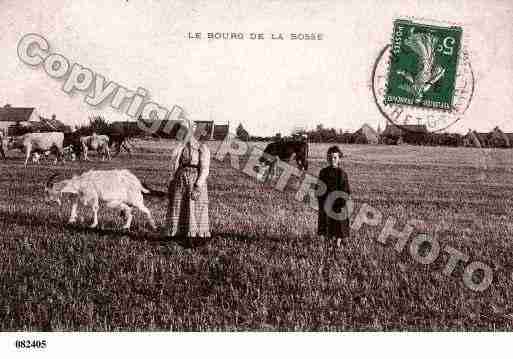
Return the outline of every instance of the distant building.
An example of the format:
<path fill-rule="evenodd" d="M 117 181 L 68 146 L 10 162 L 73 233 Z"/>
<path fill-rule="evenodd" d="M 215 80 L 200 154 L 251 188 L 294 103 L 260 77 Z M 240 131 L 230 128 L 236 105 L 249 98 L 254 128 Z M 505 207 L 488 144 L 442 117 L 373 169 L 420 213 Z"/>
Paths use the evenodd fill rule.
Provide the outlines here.
<path fill-rule="evenodd" d="M 36 112 L 35 108 L 17 107 L 13 107 L 8 104 L 1 108 L 0 109 L 0 128 L 7 136 L 16 135 L 20 128 L 27 126 L 31 122 L 39 122 L 39 117 Z"/>
<path fill-rule="evenodd" d="M 70 125 L 66 125 L 61 122 L 57 120 L 55 115 L 51 115 L 53 116 L 49 119 L 39 116 L 40 122 L 45 131 L 56 131 L 60 132 L 69 133 L 73 132 L 73 130 Z"/>
<path fill-rule="evenodd" d="M 184 135 L 184 132 L 180 131 L 182 125 L 179 121 L 161 120 L 152 120 L 139 117 L 140 127 L 135 121 L 121 122 L 116 122 L 117 131 L 123 132 L 129 132 L 132 136 L 150 135 L 156 137 L 168 138 L 172 139 L 179 138 Z M 220 139 L 222 140 L 228 135 L 229 125 L 215 125 L 213 121 L 194 121 L 196 125 L 195 137 L 203 141 L 215 139 Z"/>
<path fill-rule="evenodd" d="M 203 141 L 212 140 L 224 140 L 228 136 L 229 130 L 229 124 L 225 125 L 218 125 L 213 122 L 215 121 L 194 121 L 196 125 L 195 135 L 198 139 Z"/>
<path fill-rule="evenodd" d="M 399 143 L 420 144 L 425 143 L 427 137 L 429 132 L 426 125 L 416 125 L 406 124 L 398 126 L 388 123 L 385 129 L 381 134 L 381 142 L 391 144 Z"/>
<path fill-rule="evenodd" d="M 213 138 L 214 130 L 214 122 L 212 121 L 194 121 L 196 125 L 196 131 L 199 135 L 199 139 L 202 140 L 209 140 Z"/>
<path fill-rule="evenodd" d="M 402 136 L 409 133 L 416 133 L 427 134 L 428 132 L 426 125 L 413 125 L 407 124 L 398 126 L 388 123 L 385 129 L 381 134 L 381 135 L 386 136 Z"/>
<path fill-rule="evenodd" d="M 229 132 L 229 124 L 225 125 L 214 125 L 213 133 L 212 135 L 212 139 L 217 140 L 223 140 L 228 136 Z"/>

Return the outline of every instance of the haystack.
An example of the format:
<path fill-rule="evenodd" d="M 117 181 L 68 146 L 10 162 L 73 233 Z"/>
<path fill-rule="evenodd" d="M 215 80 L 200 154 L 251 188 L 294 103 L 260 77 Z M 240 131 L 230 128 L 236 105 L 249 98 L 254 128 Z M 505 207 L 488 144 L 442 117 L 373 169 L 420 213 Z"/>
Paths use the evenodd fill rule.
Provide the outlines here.
<path fill-rule="evenodd" d="M 507 148 L 511 147 L 510 140 L 508 136 L 497 126 L 490 132 L 488 136 L 488 140 L 490 143 L 492 147 L 500 147 Z"/>
<path fill-rule="evenodd" d="M 353 134 L 353 137 L 357 143 L 376 144 L 380 143 L 379 142 L 379 136 L 377 132 L 369 125 L 365 123 L 362 127 Z"/>
<path fill-rule="evenodd" d="M 481 142 L 479 140 L 476 134 L 476 132 L 469 129 L 468 133 L 463 137 L 468 141 L 466 141 L 470 146 L 478 148 L 482 148 Z"/>

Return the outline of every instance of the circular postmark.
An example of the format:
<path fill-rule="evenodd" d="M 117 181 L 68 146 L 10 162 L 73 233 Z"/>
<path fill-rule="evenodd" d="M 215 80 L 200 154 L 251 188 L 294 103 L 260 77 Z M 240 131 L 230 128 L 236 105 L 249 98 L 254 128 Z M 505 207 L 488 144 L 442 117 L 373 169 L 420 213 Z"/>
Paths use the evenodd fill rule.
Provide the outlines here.
<path fill-rule="evenodd" d="M 372 73 L 371 83 L 373 98 L 380 112 L 390 123 L 407 131 L 412 131 L 411 127 L 406 125 L 423 125 L 431 132 L 442 132 L 462 119 L 472 100 L 475 85 L 473 72 L 470 62 L 468 53 L 462 49 L 456 72 L 455 81 L 453 105 L 450 110 L 445 110 L 408 105 L 398 104 L 386 104 L 385 99 L 388 71 L 390 67 L 390 62 L 392 45 L 386 45 L 380 52 L 375 62 Z"/>

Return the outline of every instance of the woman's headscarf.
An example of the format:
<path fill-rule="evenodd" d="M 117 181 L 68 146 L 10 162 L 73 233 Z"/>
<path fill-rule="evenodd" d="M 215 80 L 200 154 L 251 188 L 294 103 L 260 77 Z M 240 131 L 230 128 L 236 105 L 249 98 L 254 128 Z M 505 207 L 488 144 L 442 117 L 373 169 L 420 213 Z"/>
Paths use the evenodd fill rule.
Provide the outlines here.
<path fill-rule="evenodd" d="M 180 126 L 176 137 L 178 141 L 176 146 L 174 146 L 171 156 L 172 158 L 171 162 L 173 167 L 171 168 L 177 169 L 179 164 L 179 159 L 184 147 L 188 144 L 193 148 L 200 149 L 200 144 L 194 135 L 195 123 L 188 119 L 181 119 Z"/>

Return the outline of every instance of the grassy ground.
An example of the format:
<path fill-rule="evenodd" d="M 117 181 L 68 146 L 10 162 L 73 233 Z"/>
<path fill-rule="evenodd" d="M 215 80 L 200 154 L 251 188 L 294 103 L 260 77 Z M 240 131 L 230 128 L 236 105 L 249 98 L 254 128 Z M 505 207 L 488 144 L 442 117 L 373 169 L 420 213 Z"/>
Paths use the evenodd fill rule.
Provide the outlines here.
<path fill-rule="evenodd" d="M 449 278 L 441 273 L 449 257 L 444 251 L 433 264 L 423 265 L 413 260 L 407 246 L 402 253 L 376 241 L 383 226 L 363 226 L 332 258 L 316 235 L 316 212 L 294 199 L 300 180 L 294 179 L 283 193 L 261 184 L 232 168 L 229 162 L 213 160 L 209 179 L 210 211 L 213 235 L 212 240 L 193 244 L 162 240 L 144 221 L 144 217 L 137 213 L 130 233 L 119 230 L 122 220 L 117 212 L 103 207 L 100 211 L 100 230 L 87 230 L 91 213 L 87 212 L 85 223 L 65 226 L 70 210 L 69 202 L 58 209 L 42 202 L 44 180 L 56 171 L 66 176 L 91 168 L 129 168 L 141 179 L 157 189 L 166 189 L 170 142 L 139 142 L 137 154 L 129 158 L 124 154 L 109 163 L 77 163 L 55 166 L 47 164 L 24 167 L 20 156 L 0 163 L 0 253 L 0 330 L 79 330 L 83 331 L 154 330 L 513 330 L 512 237 L 513 158 L 511 150 L 419 147 L 341 145 L 345 155 L 344 166 L 349 175 L 357 212 L 363 202 L 379 209 L 385 218 L 394 216 L 399 230 L 409 219 L 423 219 L 443 248 L 449 245 L 468 255 L 471 260 L 484 262 L 494 270 L 493 284 L 483 292 L 471 291 L 462 282 L 463 265 L 459 265 Z M 311 145 L 311 173 L 315 175 L 323 165 L 327 145 Z M 149 198 L 147 203 L 158 224 L 162 224 L 167 202 L 161 199 Z M 219 144 L 210 142 L 213 153 Z"/>

